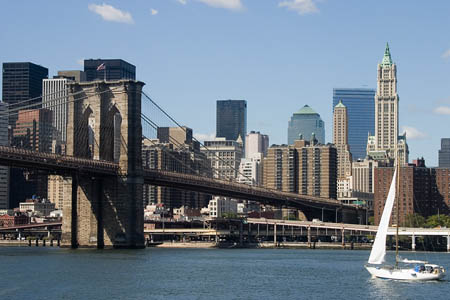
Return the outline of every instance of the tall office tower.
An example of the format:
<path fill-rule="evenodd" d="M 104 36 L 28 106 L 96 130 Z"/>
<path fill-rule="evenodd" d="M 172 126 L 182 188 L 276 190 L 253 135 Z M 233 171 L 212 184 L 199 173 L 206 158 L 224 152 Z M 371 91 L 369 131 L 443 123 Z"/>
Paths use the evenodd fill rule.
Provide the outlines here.
<path fill-rule="evenodd" d="M 216 137 L 215 140 L 209 141 L 204 141 L 204 146 L 201 147 L 201 151 L 206 154 L 207 158 L 210 160 L 211 166 L 213 173 L 214 178 L 220 178 L 229 180 L 233 180 L 237 178 L 238 174 L 239 167 L 241 160 L 244 155 L 242 139 L 238 138 L 236 141 L 232 140 L 226 140 L 226 138 L 220 137 Z"/>
<path fill-rule="evenodd" d="M 55 130 L 54 136 L 59 143 L 66 143 L 66 138 L 67 128 L 68 112 L 67 107 L 68 109 L 68 94 L 67 83 L 70 80 L 66 78 L 56 78 L 52 79 L 43 79 L 42 102 L 42 107 L 52 111 L 53 117 L 53 126 Z"/>
<path fill-rule="evenodd" d="M 397 69 L 391 58 L 391 56 L 388 44 L 387 44 L 382 62 L 378 64 L 377 83 L 377 92 L 375 98 L 375 135 L 376 151 L 382 152 L 386 152 L 387 157 L 394 160 L 397 156 L 397 150 L 402 151 L 407 151 L 406 139 L 402 137 L 399 146 L 399 97 L 397 93 Z M 407 163 L 407 153 L 404 152 L 399 154 L 403 160 L 399 162 L 402 164 Z"/>
<path fill-rule="evenodd" d="M 298 111 L 293 114 L 290 121 L 288 123 L 288 144 L 291 145 L 293 144 L 295 140 L 298 140 L 300 135 L 308 139 L 313 133 L 320 144 L 325 144 L 325 127 L 324 123 L 319 114 L 306 104 L 305 106 Z"/>
<path fill-rule="evenodd" d="M 9 105 L 7 109 L 16 109 L 15 114 L 14 112 L 9 115 L 9 120 L 8 125 L 14 128 L 17 118 L 17 111 L 22 107 L 29 106 L 29 108 L 38 108 L 41 106 L 33 106 L 31 107 L 28 105 L 39 104 L 43 101 L 39 98 L 42 92 L 42 80 L 48 77 L 48 69 L 30 62 L 12 62 L 8 63 L 3 63 L 3 81 L 2 98 L 5 103 Z M 24 102 L 25 100 L 29 100 L 34 99 L 31 101 Z"/>
<path fill-rule="evenodd" d="M 216 119 L 216 137 L 223 137 L 227 140 L 236 141 L 240 135 L 243 141 L 245 147 L 245 141 L 247 130 L 247 104 L 246 100 L 217 100 Z"/>
<path fill-rule="evenodd" d="M 9 177 L 9 167 L 4 166 L 0 166 L 0 209 L 5 209 L 9 208 Z M 0 146 L 4 146 L 8 145 L 8 118 L 1 116 L 0 119 Z M 0 114 L 3 114 L 6 110 L 6 105 L 4 102 L 0 102 Z"/>
<path fill-rule="evenodd" d="M 338 179 L 342 179 L 349 178 L 352 174 L 352 155 L 351 155 L 348 143 L 348 124 L 347 109 L 345 105 L 341 101 L 334 107 L 333 120 L 333 144 L 337 147 L 338 165 L 337 169 Z"/>
<path fill-rule="evenodd" d="M 121 59 L 88 59 L 84 61 L 84 71 L 86 75 L 86 81 L 102 80 L 106 79 L 107 81 L 114 80 L 127 79 L 136 80 L 136 67 L 133 65 Z"/>
<path fill-rule="evenodd" d="M 353 160 L 362 159 L 366 158 L 366 152 L 367 136 L 375 134 L 375 95 L 376 91 L 374 89 L 354 88 L 333 88 L 333 109 L 341 101 L 347 107 L 348 130 L 348 142 Z"/>
<path fill-rule="evenodd" d="M 245 142 L 245 156 L 246 158 L 250 158 L 254 156 L 254 155 L 258 153 L 262 153 L 263 157 L 267 155 L 267 151 L 269 144 L 269 139 L 268 135 L 261 134 L 260 132 L 251 131 L 246 137 Z"/>
<path fill-rule="evenodd" d="M 442 168 L 450 168 L 450 138 L 442 138 L 441 141 L 441 148 L 439 151 L 439 167 Z"/>

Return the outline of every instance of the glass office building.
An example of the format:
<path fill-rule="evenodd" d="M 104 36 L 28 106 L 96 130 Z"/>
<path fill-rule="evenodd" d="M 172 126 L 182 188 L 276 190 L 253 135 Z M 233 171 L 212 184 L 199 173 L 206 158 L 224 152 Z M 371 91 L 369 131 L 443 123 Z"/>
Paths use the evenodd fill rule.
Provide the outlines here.
<path fill-rule="evenodd" d="M 30 109 L 40 108 L 39 103 L 43 103 L 40 97 L 42 93 L 42 80 L 48 77 L 48 69 L 30 62 L 8 62 L 3 64 L 2 77 L 3 75 L 2 94 L 2 98 L 4 103 L 8 104 L 8 109 L 19 109 L 26 106 Z M 13 129 L 18 117 L 18 113 L 13 113 L 9 115 L 8 123 Z M 33 99 L 33 100 L 25 102 L 23 101 Z M 37 106 L 29 106 L 35 104 Z"/>
<path fill-rule="evenodd" d="M 217 100 L 216 131 L 216 137 L 224 137 L 228 140 L 236 141 L 238 139 L 239 135 L 243 141 L 244 145 L 247 132 L 247 104 L 246 100 Z"/>
<path fill-rule="evenodd" d="M 136 67 L 133 65 L 121 59 L 85 59 L 84 62 L 84 70 L 86 77 L 86 81 L 102 80 L 106 79 L 108 81 L 125 79 L 136 80 Z M 101 67 L 99 71 L 99 66 L 103 64 L 105 68 Z"/>
<path fill-rule="evenodd" d="M 439 167 L 442 168 L 450 168 L 450 138 L 442 138 L 441 141 L 441 148 L 439 151 Z"/>
<path fill-rule="evenodd" d="M 293 114 L 290 121 L 288 123 L 288 144 L 290 145 L 294 144 L 294 141 L 299 139 L 300 133 L 305 140 L 309 140 L 314 132 L 315 137 L 320 144 L 325 144 L 325 128 L 324 123 L 319 114 L 306 104 L 305 106 L 298 111 Z"/>
<path fill-rule="evenodd" d="M 375 89 L 361 88 L 335 88 L 333 91 L 333 112 L 335 107 L 342 99 L 342 103 L 347 107 L 348 123 L 348 141 L 353 160 L 361 159 L 365 158 L 368 134 L 374 135 L 375 131 Z"/>

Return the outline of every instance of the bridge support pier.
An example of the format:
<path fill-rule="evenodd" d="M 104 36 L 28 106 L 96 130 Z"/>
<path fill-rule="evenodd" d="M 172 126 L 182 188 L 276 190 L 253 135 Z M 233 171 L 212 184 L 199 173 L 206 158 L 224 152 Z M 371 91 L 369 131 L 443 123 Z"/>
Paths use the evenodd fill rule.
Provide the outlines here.
<path fill-rule="evenodd" d="M 142 145 L 141 102 L 141 93 L 144 83 L 130 80 L 120 80 L 108 82 L 98 81 L 69 84 L 69 100 L 67 130 L 67 155 L 83 158 L 114 162 L 118 164 L 119 170 L 115 176 L 109 176 L 81 173 L 72 175 L 72 190 L 66 192 L 66 198 L 72 198 L 64 202 L 63 212 L 64 216 L 62 230 L 62 246 L 93 248 L 113 247 L 118 248 L 145 248 L 143 224 L 143 180 L 141 149 Z M 95 140 L 93 144 L 89 136 Z M 92 94 L 93 89 L 97 94 Z"/>
<path fill-rule="evenodd" d="M 411 245 L 412 251 L 415 251 L 416 245 L 416 241 L 414 233 L 412 236 L 412 247 Z"/>
<path fill-rule="evenodd" d="M 309 225 L 307 228 L 307 237 L 308 247 L 312 246 L 311 245 L 311 228 Z"/>
<path fill-rule="evenodd" d="M 274 223 L 273 236 L 274 234 L 274 247 L 277 247 L 277 225 L 278 224 Z"/>

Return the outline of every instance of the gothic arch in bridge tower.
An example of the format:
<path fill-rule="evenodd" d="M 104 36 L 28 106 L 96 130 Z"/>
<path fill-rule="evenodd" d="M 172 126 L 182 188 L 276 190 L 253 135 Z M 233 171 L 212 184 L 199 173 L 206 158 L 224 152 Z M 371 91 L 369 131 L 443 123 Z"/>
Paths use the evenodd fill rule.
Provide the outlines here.
<path fill-rule="evenodd" d="M 101 153 L 100 158 L 104 160 L 110 161 L 119 162 L 122 145 L 123 140 L 121 131 L 122 129 L 122 117 L 117 104 L 112 102 L 109 108 L 105 115 L 104 119 L 102 123 L 101 132 L 100 137 L 101 135 L 101 150 L 100 148 Z"/>

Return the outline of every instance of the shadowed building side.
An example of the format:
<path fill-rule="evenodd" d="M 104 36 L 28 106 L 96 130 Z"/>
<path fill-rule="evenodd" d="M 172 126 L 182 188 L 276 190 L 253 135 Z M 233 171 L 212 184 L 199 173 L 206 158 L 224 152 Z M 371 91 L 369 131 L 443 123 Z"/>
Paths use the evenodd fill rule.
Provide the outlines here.
<path fill-rule="evenodd" d="M 118 247 L 135 248 L 144 246 L 143 229 L 142 187 L 143 185 L 141 147 L 142 134 L 141 119 L 141 93 L 144 83 L 130 80 L 120 80 L 110 82 L 98 81 L 69 84 L 69 106 L 67 136 L 67 154 L 72 156 L 97 160 L 104 160 L 118 163 L 120 168 L 119 177 L 92 177 L 77 175 L 72 175 L 72 184 L 71 195 L 66 195 L 63 206 L 64 218 L 62 229 L 62 245 L 76 247 Z"/>

